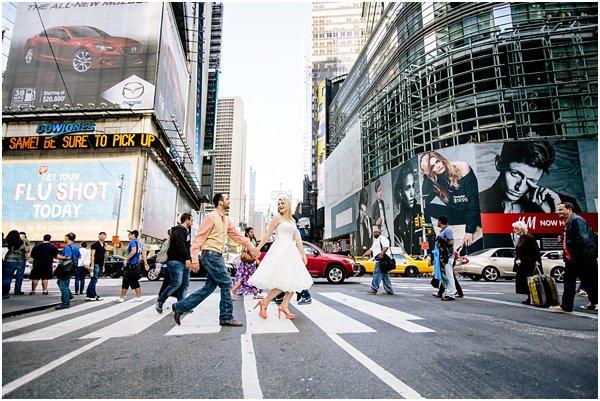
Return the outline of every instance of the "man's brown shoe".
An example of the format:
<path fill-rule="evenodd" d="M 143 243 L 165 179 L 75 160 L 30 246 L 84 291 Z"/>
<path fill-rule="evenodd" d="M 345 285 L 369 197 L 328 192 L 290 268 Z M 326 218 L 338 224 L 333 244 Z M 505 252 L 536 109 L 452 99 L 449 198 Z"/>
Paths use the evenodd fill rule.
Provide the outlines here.
<path fill-rule="evenodd" d="M 229 322 L 224 322 L 220 323 L 220 326 L 224 326 L 239 327 L 243 326 L 243 324 L 232 319 L 233 320 L 227 321 Z"/>
<path fill-rule="evenodd" d="M 181 320 L 180 322 L 181 316 L 177 313 L 178 312 L 174 310 L 174 319 L 175 323 L 179 326 L 181 325 Z"/>

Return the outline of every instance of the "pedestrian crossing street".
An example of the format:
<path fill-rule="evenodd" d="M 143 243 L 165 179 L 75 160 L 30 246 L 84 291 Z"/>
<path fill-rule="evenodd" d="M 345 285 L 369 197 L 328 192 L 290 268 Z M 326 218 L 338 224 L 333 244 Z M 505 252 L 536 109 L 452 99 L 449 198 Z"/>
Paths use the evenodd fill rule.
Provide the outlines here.
<path fill-rule="evenodd" d="M 165 318 L 172 319 L 171 306 L 176 300 L 169 298 L 165 304 L 163 314 L 156 313 L 154 303 L 156 296 L 143 296 L 141 302 L 134 302 L 130 299 L 122 303 L 117 303 L 117 297 L 108 297 L 101 301 L 74 304 L 68 309 L 52 311 L 38 315 L 2 322 L 3 343 L 52 340 L 120 315 L 134 308 L 144 307 L 132 315 L 128 314 L 118 321 L 82 336 L 81 339 L 109 338 L 134 336 Z M 312 304 L 297 306 L 292 303 L 297 319 L 303 316 L 311 321 L 327 334 L 370 333 L 376 330 L 317 299 L 322 297 L 376 318 L 407 332 L 414 333 L 427 333 L 435 331 L 417 323 L 420 317 L 370 301 L 337 292 L 322 292 L 313 297 Z M 175 326 L 163 335 L 170 336 L 217 333 L 223 329 L 219 324 L 219 309 L 220 293 L 213 293 L 190 314 L 184 315 L 181 326 Z M 269 304 L 267 312 L 269 317 L 265 320 L 261 319 L 254 307 L 257 301 L 246 295 L 243 299 L 245 315 L 245 326 L 245 332 L 251 334 L 280 333 L 295 333 L 299 331 L 293 320 L 278 317 L 277 305 L 273 302 Z M 37 324 L 47 322 L 43 327 L 10 337 L 11 332 Z"/>

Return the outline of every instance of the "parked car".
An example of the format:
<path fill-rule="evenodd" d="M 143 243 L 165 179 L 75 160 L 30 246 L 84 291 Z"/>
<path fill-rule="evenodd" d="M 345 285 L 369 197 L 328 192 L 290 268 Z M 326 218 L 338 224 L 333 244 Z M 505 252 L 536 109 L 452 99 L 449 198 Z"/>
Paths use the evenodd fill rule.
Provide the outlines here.
<path fill-rule="evenodd" d="M 165 269 L 161 269 L 159 276 L 156 273 L 156 254 L 147 258 L 149 269 L 146 273 L 146 277 L 151 281 L 156 281 L 163 277 Z M 230 275 L 230 276 L 234 277 L 237 271 L 235 263 L 226 261 L 225 263 Z M 191 272 L 190 277 L 206 277 L 206 272 L 202 264 L 200 264 L 200 270 L 196 273 Z"/>
<path fill-rule="evenodd" d="M 404 253 L 388 250 L 387 254 L 395 259 L 396 267 L 394 270 L 390 271 L 391 274 L 399 274 L 410 277 L 415 277 L 420 274 L 433 273 L 433 267 L 429 258 L 424 259 Z M 374 272 L 375 262 L 372 258 L 364 260 L 358 261 L 362 274 L 367 273 L 371 274 Z"/>
<path fill-rule="evenodd" d="M 26 64 L 31 64 L 37 61 L 46 61 L 68 66 L 78 73 L 84 73 L 91 69 L 103 69 L 120 67 L 124 65 L 136 65 L 145 63 L 142 55 L 143 45 L 136 40 L 124 37 L 115 37 L 95 27 L 79 25 L 71 26 L 57 26 L 49 28 L 27 39 L 24 49 L 25 53 L 24 60 Z"/>
<path fill-rule="evenodd" d="M 484 249 L 462 257 L 460 268 L 455 268 L 455 270 L 464 276 L 469 277 L 474 280 L 479 280 L 482 278 L 487 281 L 495 281 L 499 278 L 511 279 L 517 276 L 513 270 L 515 255 L 515 248 L 491 248 L 489 249 Z M 563 282 L 564 265 L 560 251 L 548 251 L 542 253 L 542 261 L 543 273 L 554 277 L 556 281 Z"/>
<path fill-rule="evenodd" d="M 325 278 L 331 283 L 338 284 L 344 282 L 347 278 L 355 276 L 359 273 L 359 268 L 353 258 L 342 255 L 327 253 L 322 249 L 311 243 L 303 241 L 303 243 L 308 262 L 307 269 L 312 277 Z M 265 256 L 273 242 L 268 242 L 263 246 L 259 259 L 262 260 Z"/>

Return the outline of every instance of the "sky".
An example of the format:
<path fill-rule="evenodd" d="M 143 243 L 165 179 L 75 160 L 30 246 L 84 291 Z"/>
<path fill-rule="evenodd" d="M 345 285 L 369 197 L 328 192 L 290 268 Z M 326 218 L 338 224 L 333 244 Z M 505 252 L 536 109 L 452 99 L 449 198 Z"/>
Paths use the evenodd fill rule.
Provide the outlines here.
<path fill-rule="evenodd" d="M 310 52 L 311 38 L 311 3 L 234 3 L 224 2 L 221 70 L 219 96 L 240 96 L 244 104 L 244 115 L 247 125 L 247 142 L 246 191 L 249 192 L 249 167 L 256 169 L 256 203 L 259 211 L 261 204 L 271 204 L 271 190 L 292 190 L 293 200 L 302 200 L 304 111 L 305 93 L 303 70 L 303 51 Z"/>

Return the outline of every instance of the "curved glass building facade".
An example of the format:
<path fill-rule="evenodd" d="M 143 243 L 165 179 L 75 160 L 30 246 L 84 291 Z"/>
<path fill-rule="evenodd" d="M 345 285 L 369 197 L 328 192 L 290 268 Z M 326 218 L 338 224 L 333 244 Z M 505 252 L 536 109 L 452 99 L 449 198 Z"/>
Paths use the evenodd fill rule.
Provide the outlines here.
<path fill-rule="evenodd" d="M 363 158 L 362 175 L 364 186 L 423 152 L 468 143 L 504 140 L 556 139 L 597 137 L 598 129 L 598 16 L 596 3 L 410 3 L 389 4 L 330 108 L 330 149 L 335 149 L 352 126 L 359 123 Z"/>

